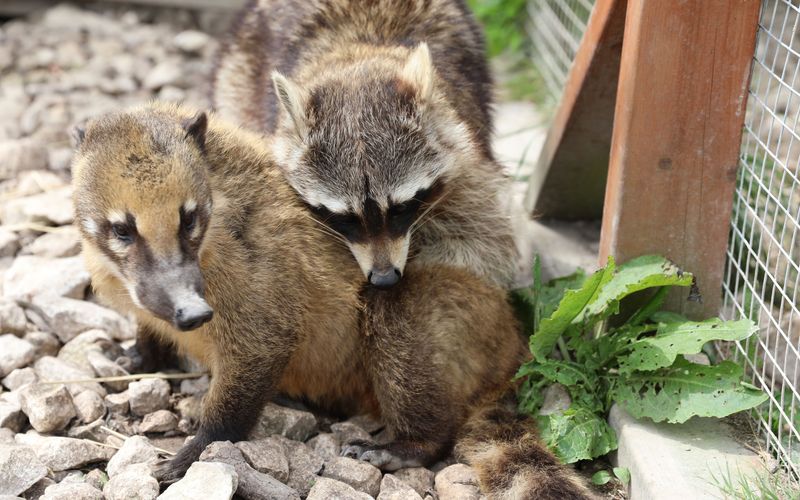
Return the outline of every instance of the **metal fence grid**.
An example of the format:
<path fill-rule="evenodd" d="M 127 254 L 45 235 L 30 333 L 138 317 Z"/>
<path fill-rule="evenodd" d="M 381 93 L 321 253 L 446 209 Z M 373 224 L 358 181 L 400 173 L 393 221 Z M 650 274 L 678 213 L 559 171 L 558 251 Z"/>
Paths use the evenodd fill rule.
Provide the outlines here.
<path fill-rule="evenodd" d="M 749 317 L 760 326 L 760 333 L 746 342 L 716 345 L 717 355 L 738 361 L 745 367 L 752 383 L 770 393 L 769 402 L 753 412 L 760 433 L 764 436 L 767 448 L 796 474 L 800 473 L 800 338 L 800 164 L 800 0 L 763 0 L 756 47 L 752 67 L 751 85 L 744 128 L 723 291 L 723 317 Z M 585 29 L 594 0 L 530 0 L 528 6 L 530 18 L 527 26 L 532 45 L 533 61 L 554 102 L 560 98 L 574 57 Z"/>
<path fill-rule="evenodd" d="M 566 82 L 569 71 L 578 48 L 595 0 L 532 0 L 528 2 L 529 19 L 526 25 L 526 30 L 532 43 L 532 57 L 534 65 L 546 86 L 547 92 L 552 101 L 558 101 Z"/>
<path fill-rule="evenodd" d="M 724 284 L 723 314 L 729 317 L 748 317 L 757 322 L 760 328 L 759 335 L 735 345 L 720 345 L 717 350 L 724 356 L 743 363 L 753 384 L 770 393 L 769 402 L 753 412 L 759 429 L 766 439 L 767 447 L 796 473 L 800 473 L 800 353 L 800 310 L 798 305 L 800 282 L 800 98 L 800 5 L 800 0 L 765 0 L 762 5 L 755 56 L 752 63 L 751 83 L 744 128 Z"/>

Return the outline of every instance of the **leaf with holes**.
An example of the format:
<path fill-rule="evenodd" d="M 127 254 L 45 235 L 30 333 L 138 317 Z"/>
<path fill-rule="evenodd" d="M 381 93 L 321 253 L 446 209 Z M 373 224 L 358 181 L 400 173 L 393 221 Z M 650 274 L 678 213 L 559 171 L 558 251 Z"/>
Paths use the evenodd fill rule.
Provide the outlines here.
<path fill-rule="evenodd" d="M 564 463 L 572 463 L 597 457 L 616 449 L 618 445 L 616 435 L 614 431 L 603 418 L 591 410 L 574 404 L 562 413 L 555 413 L 548 415 L 539 415 L 537 419 L 542 439 L 556 454 Z"/>
<path fill-rule="evenodd" d="M 619 267 L 608 282 L 604 284 L 599 292 L 577 319 L 579 321 L 586 321 L 590 323 L 610 316 L 619 312 L 619 302 L 624 298 L 636 292 L 650 288 L 666 286 L 691 286 L 694 277 L 689 273 L 683 271 L 676 265 L 663 257 L 654 255 L 646 255 L 629 261 Z"/>
<path fill-rule="evenodd" d="M 630 373 L 636 370 L 650 371 L 669 366 L 674 362 L 678 355 L 699 353 L 707 342 L 716 340 L 733 341 L 744 340 L 756 332 L 758 328 L 752 321 L 745 319 L 737 321 L 725 321 L 716 318 L 701 322 L 695 322 L 663 323 L 659 325 L 655 336 L 642 338 L 631 344 L 629 354 L 619 357 L 619 369 L 621 373 Z"/>
<path fill-rule="evenodd" d="M 615 267 L 612 259 L 609 259 L 608 265 L 584 281 L 579 289 L 566 291 L 558 306 L 550 316 L 540 322 L 538 330 L 530 338 L 530 349 L 536 359 L 541 362 L 548 356 L 556 344 L 559 338 L 572 324 L 575 319 L 596 296 L 599 290 L 611 279 Z"/>
<path fill-rule="evenodd" d="M 649 372 L 636 372 L 626 375 L 621 374 L 619 381 L 612 389 L 613 399 L 636 418 L 647 417 L 657 422 L 666 420 L 671 423 L 682 423 L 694 416 L 715 417 L 722 417 L 757 406 L 767 400 L 767 394 L 741 383 L 743 372 L 741 367 L 728 360 L 714 366 L 706 366 L 691 363 L 678 356 L 672 366 Z"/>

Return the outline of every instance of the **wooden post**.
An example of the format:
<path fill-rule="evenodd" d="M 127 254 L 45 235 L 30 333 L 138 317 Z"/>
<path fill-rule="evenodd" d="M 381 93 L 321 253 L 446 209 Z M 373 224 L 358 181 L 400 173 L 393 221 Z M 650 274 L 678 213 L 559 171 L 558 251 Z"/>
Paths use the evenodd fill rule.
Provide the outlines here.
<path fill-rule="evenodd" d="M 597 0 L 568 77 L 564 92 L 535 169 L 530 178 L 526 201 L 526 209 L 535 215 L 563 219 L 598 219 L 602 213 L 618 78 L 625 20 L 626 0 Z"/>
<path fill-rule="evenodd" d="M 629 0 L 627 10 L 599 256 L 602 264 L 610 254 L 621 262 L 645 253 L 663 254 L 685 269 L 694 273 L 703 298 L 703 304 L 686 302 L 686 293 L 671 298 L 670 307 L 694 317 L 718 314 L 724 263 L 750 71 L 760 0 Z"/>

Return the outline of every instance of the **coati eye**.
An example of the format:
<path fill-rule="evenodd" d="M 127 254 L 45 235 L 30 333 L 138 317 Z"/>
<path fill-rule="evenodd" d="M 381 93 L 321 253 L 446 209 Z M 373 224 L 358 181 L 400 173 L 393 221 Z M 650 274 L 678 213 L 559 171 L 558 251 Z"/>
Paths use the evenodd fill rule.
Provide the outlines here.
<path fill-rule="evenodd" d="M 181 226 L 182 230 L 188 233 L 192 231 L 196 227 L 197 215 L 196 211 L 185 212 L 181 211 Z"/>
<path fill-rule="evenodd" d="M 114 237 L 118 240 L 126 244 L 132 244 L 134 237 L 134 231 L 128 224 L 120 223 L 114 223 L 111 228 Z"/>

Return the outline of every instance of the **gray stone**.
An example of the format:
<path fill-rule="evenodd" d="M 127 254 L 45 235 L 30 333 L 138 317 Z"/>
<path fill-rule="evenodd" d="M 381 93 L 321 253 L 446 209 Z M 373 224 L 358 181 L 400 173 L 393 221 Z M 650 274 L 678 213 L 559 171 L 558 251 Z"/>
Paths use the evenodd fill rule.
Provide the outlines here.
<path fill-rule="evenodd" d="M 456 464 L 446 467 L 436 474 L 435 479 L 435 490 L 440 500 L 478 500 L 482 498 L 478 484 L 477 476 L 472 468 L 464 464 Z"/>
<path fill-rule="evenodd" d="M 249 499 L 256 500 L 299 499 L 300 497 L 296 491 L 270 475 L 257 471 L 248 465 L 241 450 L 229 442 L 215 442 L 207 446 L 200 457 L 200 461 L 225 463 L 234 467 L 238 476 L 238 484 L 237 495 Z"/>
<path fill-rule="evenodd" d="M 316 429 L 317 424 L 315 416 L 309 412 L 283 407 L 272 403 L 268 403 L 263 410 L 255 427 L 251 434 L 251 438 L 256 439 L 267 437 L 271 435 L 276 434 L 298 441 L 306 441 Z"/>
<path fill-rule="evenodd" d="M 369 415 L 360 415 L 349 418 L 346 422 L 354 424 L 363 429 L 367 432 L 373 434 L 379 431 L 384 428 L 384 424 L 379 420 Z"/>
<path fill-rule="evenodd" d="M 135 464 L 139 464 L 154 465 L 158 460 L 158 454 L 155 448 L 146 437 L 140 436 L 132 436 L 125 440 L 125 441 L 120 449 L 111 458 L 108 463 L 106 470 L 108 476 L 112 478 L 123 471 L 128 467 Z"/>
<path fill-rule="evenodd" d="M 135 464 L 127 467 L 110 479 L 103 487 L 103 494 L 107 500 L 153 500 L 157 498 L 159 494 L 159 486 L 158 482 L 151 474 L 151 470 L 149 466 L 145 464 Z"/>
<path fill-rule="evenodd" d="M 152 433 L 167 432 L 176 429 L 178 421 L 177 417 L 171 412 L 167 410 L 157 410 L 155 412 L 145 415 L 139 427 L 139 431 L 142 433 Z"/>
<path fill-rule="evenodd" d="M 24 310 L 13 301 L 0 300 L 0 333 L 11 333 L 20 336 L 24 334 L 27 326 L 27 321 Z"/>
<path fill-rule="evenodd" d="M 67 342 L 82 332 L 93 329 L 99 329 L 108 333 L 114 340 L 125 340 L 133 337 L 133 329 L 129 322 L 119 314 L 112 310 L 87 301 L 77 300 L 49 295 L 41 295 L 33 298 L 32 305 L 62 342 Z"/>
<path fill-rule="evenodd" d="M 38 458 L 32 448 L 24 446 L 0 444 L 0 494 L 7 495 L 20 495 L 40 480 L 45 477 L 48 472 L 47 468 Z"/>
<path fill-rule="evenodd" d="M 243 441 L 239 442 L 235 445 L 242 453 L 247 462 L 256 470 L 270 475 L 282 483 L 286 483 L 289 479 L 289 465 L 286 447 L 282 440 L 273 437 L 253 441 Z"/>
<path fill-rule="evenodd" d="M 348 484 L 329 478 L 321 477 L 315 483 L 307 495 L 307 500 L 370 500 L 374 497 L 356 490 Z"/>
<path fill-rule="evenodd" d="M 6 398 L 5 395 L 0 395 L 0 427 L 14 432 L 18 432 L 22 430 L 26 424 L 27 419 L 25 415 L 22 411 L 21 406 L 16 399 Z"/>
<path fill-rule="evenodd" d="M 176 47 L 185 52 L 190 53 L 199 53 L 208 45 L 210 38 L 208 35 L 202 32 L 193 30 L 187 30 L 177 34 L 174 38 L 173 41 Z"/>
<path fill-rule="evenodd" d="M 48 166 L 50 170 L 61 171 L 69 170 L 71 160 L 73 155 L 73 150 L 69 147 L 57 147 L 49 150 L 48 159 Z"/>
<path fill-rule="evenodd" d="M 143 86 L 147 89 L 152 90 L 156 90 L 167 85 L 170 85 L 180 81 L 182 74 L 181 68 L 173 61 L 164 61 L 159 63 L 149 71 L 143 82 Z"/>
<path fill-rule="evenodd" d="M 108 476 L 102 470 L 98 469 L 93 469 L 84 475 L 84 480 L 85 482 L 102 491 L 103 486 L 108 480 Z"/>
<path fill-rule="evenodd" d="M 33 366 L 38 377 L 41 382 L 52 381 L 63 381 L 92 379 L 94 374 L 81 369 L 72 364 L 58 359 L 51 356 L 44 356 L 36 361 Z M 84 391 L 88 390 L 96 392 L 102 396 L 106 396 L 106 391 L 101 385 L 96 382 L 73 382 L 65 384 L 67 388 L 74 397 Z"/>
<path fill-rule="evenodd" d="M 14 257 L 20 248 L 19 237 L 15 232 L 7 230 L 0 226 L 0 257 Z"/>
<path fill-rule="evenodd" d="M 544 399 L 541 407 L 539 411 L 539 415 L 548 415 L 565 411 L 571 406 L 571 399 L 567 389 L 561 384 L 555 383 L 548 386 L 544 392 Z"/>
<path fill-rule="evenodd" d="M 130 409 L 133 414 L 141 416 L 148 414 L 161 409 L 169 408 L 170 384 L 163 379 L 144 379 L 129 383 L 128 389 Z"/>
<path fill-rule="evenodd" d="M 361 427 L 351 422 L 339 422 L 331 425 L 331 430 L 341 444 L 345 444 L 360 440 L 361 441 L 371 441 L 371 435 Z"/>
<path fill-rule="evenodd" d="M 57 358 L 61 360 L 72 364 L 89 373 L 94 371 L 92 365 L 88 359 L 88 353 L 96 353 L 102 355 L 104 348 L 111 348 L 112 342 L 109 336 L 103 330 L 93 329 L 80 333 L 72 339 L 65 343 L 58 353 Z"/>
<path fill-rule="evenodd" d="M 63 384 L 31 384 L 20 389 L 20 401 L 22 410 L 27 416 L 33 428 L 39 433 L 50 433 L 64 429 L 73 417 L 77 415 L 71 394 Z"/>
<path fill-rule="evenodd" d="M 37 238 L 30 245 L 25 248 L 25 251 L 33 255 L 45 258 L 60 258 L 76 256 L 80 253 L 81 245 L 80 234 L 75 226 L 65 226 L 57 231 L 45 234 Z"/>
<path fill-rule="evenodd" d="M 104 416 L 105 412 L 105 407 L 103 398 L 97 393 L 90 391 L 84 391 L 76 396 L 73 400 L 77 416 L 84 423 L 90 423 Z"/>
<path fill-rule="evenodd" d="M 6 140 L 0 141 L 0 179 L 11 179 L 17 176 L 21 172 L 30 170 L 47 168 L 48 158 L 47 148 L 42 144 L 32 139 L 17 139 L 15 140 Z"/>
<path fill-rule="evenodd" d="M 64 481 L 50 486 L 45 489 L 45 493 L 40 500 L 104 500 L 103 494 L 100 490 L 89 484 L 81 482 L 71 482 Z"/>
<path fill-rule="evenodd" d="M 0 206 L 0 219 L 2 223 L 11 225 L 32 223 L 61 226 L 71 224 L 74 217 L 71 196 L 71 188 L 67 186 L 44 193 L 10 200 Z"/>
<path fill-rule="evenodd" d="M 38 458 L 52 471 L 62 471 L 76 469 L 92 463 L 107 461 L 113 453 L 113 449 L 86 440 L 73 438 L 50 436 L 41 436 L 32 431 L 25 434 L 17 434 L 15 438 L 16 442 L 33 448 Z"/>
<path fill-rule="evenodd" d="M 415 468 L 407 468 L 398 470 L 392 474 L 396 477 L 413 488 L 420 496 L 424 497 L 434 491 L 434 478 L 435 474 L 429 469 L 421 467 L 417 467 Z"/>
<path fill-rule="evenodd" d="M 11 373 L 15 369 L 24 367 L 33 361 L 35 356 L 35 349 L 32 344 L 11 334 L 0 335 L 0 377 L 4 377 Z"/>
<path fill-rule="evenodd" d="M 374 497 L 380 492 L 381 478 L 381 471 L 377 468 L 369 463 L 346 457 L 338 457 L 327 463 L 323 471 L 323 476 L 347 483 L 358 491 L 366 493 Z"/>
<path fill-rule="evenodd" d="M 51 333 L 40 331 L 31 331 L 24 334 L 24 339 L 32 344 L 36 348 L 35 358 L 38 359 L 45 356 L 56 356 L 60 350 L 61 344 L 57 337 Z"/>
<path fill-rule="evenodd" d="M 303 443 L 276 436 L 283 442 L 287 450 L 287 457 L 289 461 L 289 476 L 288 485 L 298 491 L 302 497 L 307 495 L 315 481 L 319 479 L 319 475 L 322 471 L 325 465 L 325 461 L 305 444 Z"/>
<path fill-rule="evenodd" d="M 87 355 L 87 360 L 96 374 L 101 377 L 116 377 L 129 375 L 128 371 L 115 362 L 110 360 L 107 356 L 99 352 L 89 352 Z M 117 381 L 107 381 L 102 383 L 114 391 L 122 391 L 128 388 L 129 380 L 121 380 Z"/>
<path fill-rule="evenodd" d="M 105 396 L 105 403 L 110 413 L 121 415 L 124 415 L 128 413 L 130 408 L 129 403 L 130 398 L 127 391 L 122 391 L 122 392 Z"/>
<path fill-rule="evenodd" d="M 183 478 L 170 486 L 158 499 L 165 500 L 185 500 L 189 499 L 220 500 L 231 500 L 238 486 L 238 476 L 233 466 L 218 462 L 195 462 L 190 467 Z"/>
<path fill-rule="evenodd" d="M 14 298 L 19 298 L 30 301 L 33 297 L 42 294 L 79 299 L 83 299 L 90 280 L 90 276 L 84 265 L 83 259 L 79 256 L 54 259 L 32 256 L 20 256 L 6 273 L 4 279 L 3 293 L 5 297 Z"/>
<path fill-rule="evenodd" d="M 310 447 L 327 462 L 328 462 L 340 456 L 341 446 L 339 441 L 333 433 L 321 433 L 308 441 L 307 444 Z"/>
<path fill-rule="evenodd" d="M 180 392 L 187 395 L 201 395 L 208 391 L 210 385 L 210 381 L 207 374 L 195 379 L 185 379 L 180 382 Z"/>
<path fill-rule="evenodd" d="M 392 474 L 386 474 L 381 481 L 380 489 L 380 493 L 377 497 L 378 500 L 422 500 L 422 497 L 409 485 Z"/>

